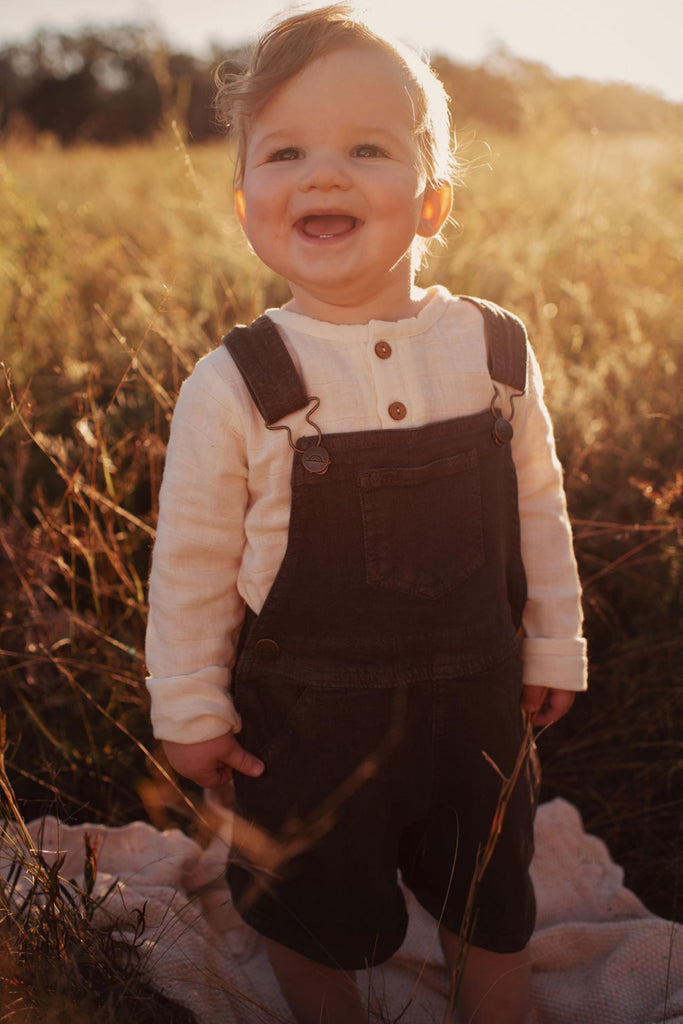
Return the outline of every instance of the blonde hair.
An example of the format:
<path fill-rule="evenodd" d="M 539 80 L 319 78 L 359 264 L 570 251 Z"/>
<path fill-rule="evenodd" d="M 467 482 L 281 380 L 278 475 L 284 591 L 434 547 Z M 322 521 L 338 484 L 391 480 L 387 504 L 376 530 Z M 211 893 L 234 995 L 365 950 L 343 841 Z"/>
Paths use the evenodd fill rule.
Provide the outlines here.
<path fill-rule="evenodd" d="M 235 74 L 226 63 L 218 68 L 216 74 L 217 92 L 214 103 L 219 123 L 229 128 L 236 140 L 235 183 L 240 184 L 243 178 L 249 126 L 276 91 L 313 61 L 338 49 L 355 46 L 378 49 L 392 56 L 405 75 L 415 114 L 415 136 L 428 184 L 437 187 L 447 182 L 454 183 L 458 172 L 448 98 L 443 85 L 426 62 L 410 49 L 375 32 L 349 3 L 341 2 L 295 14 L 278 21 L 259 39 L 244 73 Z"/>

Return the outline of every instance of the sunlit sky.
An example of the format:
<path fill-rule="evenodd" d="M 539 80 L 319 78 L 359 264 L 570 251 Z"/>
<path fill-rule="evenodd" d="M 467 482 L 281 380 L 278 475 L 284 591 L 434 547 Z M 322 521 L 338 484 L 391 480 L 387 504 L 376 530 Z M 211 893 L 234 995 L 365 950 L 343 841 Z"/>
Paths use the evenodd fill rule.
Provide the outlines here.
<path fill-rule="evenodd" d="M 578 75 L 599 80 L 626 81 L 658 91 L 670 99 L 683 102 L 683 59 L 680 52 L 683 35 L 683 2 L 679 0 L 467 0 L 413 0 L 358 0 L 358 6 L 403 40 L 432 54 L 441 53 L 466 63 L 478 63 L 500 43 L 518 56 L 547 64 L 557 75 Z M 84 0 L 3 0 L 0 22 L 0 44 L 28 39 L 40 26 L 71 32 L 86 23 L 92 25 L 152 20 L 176 48 L 203 55 L 212 41 L 228 47 L 252 39 L 268 19 L 288 6 L 286 0 L 107 0 L 100 3 Z"/>

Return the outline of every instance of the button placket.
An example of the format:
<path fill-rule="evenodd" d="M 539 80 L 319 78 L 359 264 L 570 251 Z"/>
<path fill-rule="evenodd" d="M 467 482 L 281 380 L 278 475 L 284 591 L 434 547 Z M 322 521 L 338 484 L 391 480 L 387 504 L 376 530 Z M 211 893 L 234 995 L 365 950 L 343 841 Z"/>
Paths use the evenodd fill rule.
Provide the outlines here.
<path fill-rule="evenodd" d="M 393 350 L 391 345 L 386 339 L 380 338 L 374 343 L 374 351 L 377 358 L 381 360 L 385 361 L 391 358 L 393 354 Z M 390 418 L 395 421 L 403 420 L 407 415 L 407 409 L 404 403 L 396 400 L 388 404 L 387 411 Z M 391 388 L 390 382 L 396 375 L 387 370 L 389 376 L 387 379 L 382 372 L 381 378 L 383 382 L 381 390 Z M 398 366 L 393 368 L 398 371 Z"/>

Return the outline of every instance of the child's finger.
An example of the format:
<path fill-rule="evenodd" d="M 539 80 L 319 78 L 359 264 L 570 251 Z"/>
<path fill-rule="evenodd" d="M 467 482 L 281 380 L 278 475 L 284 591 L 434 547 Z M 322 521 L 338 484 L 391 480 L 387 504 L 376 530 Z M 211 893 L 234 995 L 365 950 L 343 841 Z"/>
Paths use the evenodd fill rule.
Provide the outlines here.
<path fill-rule="evenodd" d="M 523 685 L 521 704 L 523 710 L 531 715 L 538 713 L 546 702 L 548 694 L 548 687 L 536 685 Z"/>
<path fill-rule="evenodd" d="M 226 751 L 223 757 L 224 762 L 230 769 L 252 777 L 258 777 L 264 772 L 264 764 L 257 758 L 245 750 L 235 738 L 233 734 L 229 735 L 229 750 Z"/>
<path fill-rule="evenodd" d="M 525 690 L 542 691 L 543 697 L 539 701 L 539 694 L 533 693 L 528 695 L 528 700 L 522 699 L 522 706 L 532 717 L 533 725 L 537 727 L 543 727 L 554 723 L 564 716 L 571 707 L 575 698 L 575 693 L 571 691 L 551 689 L 542 687 L 525 687 Z"/>
<path fill-rule="evenodd" d="M 575 697 L 575 692 L 564 690 L 550 690 L 548 696 L 547 707 L 545 710 L 546 724 L 550 724 L 557 721 L 567 713 L 574 703 Z"/>
<path fill-rule="evenodd" d="M 255 777 L 259 776 L 264 768 L 262 762 L 246 751 L 238 742 L 232 733 L 227 733 L 214 739 L 194 744 L 184 744 L 168 741 L 163 741 L 164 750 L 171 766 L 180 774 L 192 780 L 203 788 L 214 788 L 223 784 L 230 779 L 233 770 Z"/>

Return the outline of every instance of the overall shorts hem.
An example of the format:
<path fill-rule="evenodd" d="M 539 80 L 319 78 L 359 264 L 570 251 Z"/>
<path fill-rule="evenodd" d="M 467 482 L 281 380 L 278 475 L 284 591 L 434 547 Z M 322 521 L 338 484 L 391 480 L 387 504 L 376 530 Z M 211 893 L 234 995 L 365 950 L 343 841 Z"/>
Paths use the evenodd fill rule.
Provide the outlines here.
<path fill-rule="evenodd" d="M 393 935 L 359 934 L 350 937 L 336 932 L 333 939 L 321 940 L 318 932 L 314 935 L 297 923 L 295 915 L 288 915 L 285 910 L 278 908 L 276 913 L 271 914 L 261 908 L 240 909 L 236 907 L 241 919 L 262 937 L 275 942 L 323 966 L 342 971 L 366 970 L 388 961 L 403 944 L 407 930 L 408 918 L 406 913 L 404 919 Z"/>
<path fill-rule="evenodd" d="M 528 945 L 535 927 L 535 900 L 531 889 L 527 921 L 523 927 L 507 931 L 501 928 L 498 919 L 491 926 L 478 917 L 471 940 L 471 945 L 493 953 L 508 954 L 520 952 Z M 434 898 L 432 894 L 426 895 L 411 889 L 413 895 L 419 904 L 444 928 L 456 936 L 460 934 L 463 925 L 462 916 L 446 907 L 444 910 L 439 901 Z"/>

